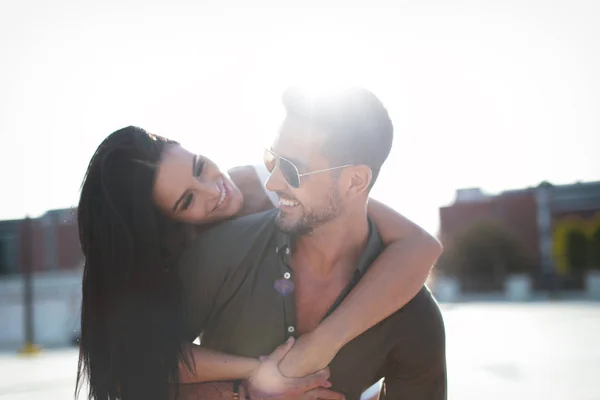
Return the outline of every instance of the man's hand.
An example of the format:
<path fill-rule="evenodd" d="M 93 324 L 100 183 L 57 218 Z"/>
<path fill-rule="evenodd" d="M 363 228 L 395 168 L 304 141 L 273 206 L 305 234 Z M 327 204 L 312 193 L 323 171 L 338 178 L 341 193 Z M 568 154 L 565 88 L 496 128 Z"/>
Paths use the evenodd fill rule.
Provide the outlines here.
<path fill-rule="evenodd" d="M 340 393 L 324 388 L 316 388 L 299 395 L 287 395 L 271 397 L 262 397 L 258 398 L 252 397 L 252 400 L 318 400 L 344 400 L 346 399 L 344 395 Z M 243 398 L 244 392 L 241 392 Z"/>
<path fill-rule="evenodd" d="M 331 386 L 331 384 L 328 380 L 330 371 L 326 368 L 304 377 L 296 378 L 291 378 L 283 376 L 279 370 L 279 364 L 284 357 L 290 350 L 295 343 L 292 337 L 285 343 L 278 347 L 272 354 L 267 357 L 262 358 L 261 364 L 248 380 L 247 388 L 251 399 L 255 400 L 264 399 L 276 400 L 277 399 L 298 399 L 307 400 L 319 398 L 310 395 L 329 396 L 320 398 L 327 399 L 337 399 L 341 397 L 332 397 L 331 391 L 322 391 Z"/>
<path fill-rule="evenodd" d="M 327 367 L 335 356 L 337 351 L 336 347 L 332 346 L 333 340 L 319 339 L 316 331 L 305 334 L 298 338 L 290 351 L 285 356 L 279 365 L 279 369 L 282 374 L 287 377 L 302 377 Z"/>
<path fill-rule="evenodd" d="M 345 396 L 342 394 L 328 389 L 322 388 L 318 388 L 311 390 L 298 397 L 295 397 L 294 400 L 345 400 Z"/>

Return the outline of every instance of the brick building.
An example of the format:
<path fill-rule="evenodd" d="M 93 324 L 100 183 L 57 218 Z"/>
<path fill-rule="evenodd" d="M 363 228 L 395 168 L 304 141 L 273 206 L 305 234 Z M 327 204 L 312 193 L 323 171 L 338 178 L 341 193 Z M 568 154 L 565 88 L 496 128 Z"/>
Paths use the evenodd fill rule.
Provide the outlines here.
<path fill-rule="evenodd" d="M 80 268 L 83 264 L 83 257 L 79 245 L 75 209 L 60 209 L 46 212 L 43 216 L 31 220 L 31 230 L 29 239 L 25 238 L 23 227 L 24 220 L 16 220 L 0 221 L 0 276 L 16 274 L 23 270 L 21 252 L 28 248 L 31 252 L 32 269 L 35 271 L 71 270 Z M 23 240 L 29 240 L 29 245 L 24 245 Z"/>
<path fill-rule="evenodd" d="M 451 248 L 456 237 L 471 225 L 484 219 L 491 219 L 499 221 L 518 234 L 519 238 L 533 257 L 534 274 L 555 273 L 567 278 L 571 273 L 572 268 L 565 256 L 566 250 L 563 236 L 570 231 L 579 229 L 590 238 L 600 230 L 600 181 L 556 186 L 545 183 L 533 188 L 506 191 L 496 195 L 486 195 L 478 189 L 458 189 L 454 204 L 440 208 L 440 237 L 446 249 Z M 47 211 L 43 216 L 31 220 L 30 246 L 23 246 L 23 220 L 0 221 L 0 276 L 17 274 L 22 270 L 20 253 L 24 247 L 32 249 L 32 266 L 35 271 L 72 270 L 82 267 L 83 258 L 79 245 L 75 209 L 60 209 Z"/>
<path fill-rule="evenodd" d="M 481 220 L 496 220 L 516 233 L 519 239 L 532 257 L 532 275 L 537 278 L 544 276 L 557 276 L 563 287 L 581 287 L 581 276 L 576 276 L 575 270 L 568 257 L 569 248 L 565 243 L 567 235 L 578 229 L 589 241 L 589 246 L 599 246 L 593 239 L 594 235 L 600 235 L 600 181 L 565 185 L 554 185 L 543 183 L 536 187 L 502 192 L 497 195 L 486 195 L 478 188 L 458 190 L 454 204 L 440 208 L 440 237 L 446 249 L 452 248 L 459 234 Z"/>

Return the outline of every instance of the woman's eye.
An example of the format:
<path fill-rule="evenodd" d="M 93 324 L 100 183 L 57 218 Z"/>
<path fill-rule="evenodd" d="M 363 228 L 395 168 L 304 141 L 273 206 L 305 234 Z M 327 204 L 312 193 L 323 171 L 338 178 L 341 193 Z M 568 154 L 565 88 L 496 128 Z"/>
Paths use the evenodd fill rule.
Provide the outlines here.
<path fill-rule="evenodd" d="M 183 211 L 188 209 L 192 202 L 193 198 L 193 194 L 189 194 L 185 199 L 182 205 L 182 208 L 181 208 Z"/>
<path fill-rule="evenodd" d="M 198 177 L 201 175 L 205 164 L 205 159 L 200 156 L 198 156 L 196 167 L 195 176 Z"/>

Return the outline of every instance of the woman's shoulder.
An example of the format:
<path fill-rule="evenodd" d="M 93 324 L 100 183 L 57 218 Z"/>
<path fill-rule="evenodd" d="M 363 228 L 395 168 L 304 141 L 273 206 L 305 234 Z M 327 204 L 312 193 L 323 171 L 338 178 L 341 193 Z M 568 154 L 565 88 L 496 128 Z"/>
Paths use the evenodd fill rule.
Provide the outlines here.
<path fill-rule="evenodd" d="M 266 209 L 272 208 L 274 204 L 277 204 L 277 197 L 274 193 L 267 190 L 265 186 L 270 174 L 265 165 L 249 165 L 236 167 L 229 170 L 229 174 L 234 183 L 239 187 L 244 197 L 244 209 L 241 214 L 247 214 L 251 212 L 262 211 Z"/>
<path fill-rule="evenodd" d="M 193 240 L 188 245 L 184 253 L 199 253 L 208 254 L 217 252 L 220 250 L 226 253 L 228 248 L 238 248 L 249 242 L 253 237 L 269 235 L 276 227 L 275 220 L 278 210 L 275 209 L 265 211 L 251 214 L 220 222 L 199 232 Z"/>
<path fill-rule="evenodd" d="M 233 218 L 219 223 L 202 233 L 202 234 L 215 235 L 219 235 L 226 232 L 231 234 L 231 236 L 242 236 L 248 232 L 255 232 L 262 229 L 275 228 L 274 220 L 278 213 L 278 209 L 272 208 L 267 210 Z"/>
<path fill-rule="evenodd" d="M 179 259 L 179 269 L 183 279 L 192 279 L 196 281 L 201 275 L 206 279 L 218 280 L 231 269 L 237 266 L 252 253 L 256 246 L 261 246 L 273 238 L 276 227 L 275 222 L 276 210 L 269 210 L 264 212 L 252 214 L 242 217 L 222 222 L 198 234 L 185 248 Z"/>
<path fill-rule="evenodd" d="M 205 232 L 208 241 L 220 246 L 225 245 L 232 245 L 238 247 L 244 247 L 261 238 L 266 240 L 276 228 L 275 219 L 278 213 L 278 209 L 270 209 L 268 210 L 254 213 L 235 218 L 221 223 Z M 198 238 L 202 240 L 202 236 Z"/>

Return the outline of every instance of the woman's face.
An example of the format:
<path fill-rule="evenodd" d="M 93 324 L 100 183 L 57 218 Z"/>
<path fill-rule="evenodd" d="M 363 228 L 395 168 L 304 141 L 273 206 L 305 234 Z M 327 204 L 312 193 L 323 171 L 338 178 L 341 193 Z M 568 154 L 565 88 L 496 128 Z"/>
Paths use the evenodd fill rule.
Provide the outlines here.
<path fill-rule="evenodd" d="M 154 201 L 159 208 L 170 217 L 182 221 L 193 223 L 204 223 L 213 222 L 234 216 L 242 208 L 243 198 L 241 192 L 226 173 L 221 172 L 217 165 L 209 159 L 200 155 L 195 155 L 178 145 L 169 145 L 165 151 L 158 167 L 153 192 Z"/>

